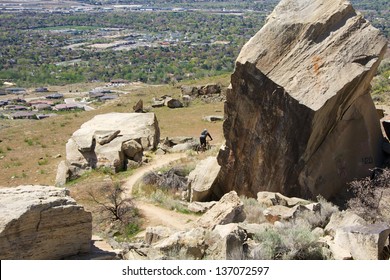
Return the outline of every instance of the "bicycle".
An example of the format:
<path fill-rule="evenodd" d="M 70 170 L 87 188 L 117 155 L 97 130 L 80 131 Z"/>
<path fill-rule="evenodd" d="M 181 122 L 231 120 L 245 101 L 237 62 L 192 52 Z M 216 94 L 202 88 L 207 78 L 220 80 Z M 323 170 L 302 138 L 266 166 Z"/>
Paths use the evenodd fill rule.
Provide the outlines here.
<path fill-rule="evenodd" d="M 196 152 L 199 154 L 200 152 L 204 152 L 211 149 L 210 140 L 207 140 L 206 143 L 206 145 L 198 144 L 196 148 Z"/>

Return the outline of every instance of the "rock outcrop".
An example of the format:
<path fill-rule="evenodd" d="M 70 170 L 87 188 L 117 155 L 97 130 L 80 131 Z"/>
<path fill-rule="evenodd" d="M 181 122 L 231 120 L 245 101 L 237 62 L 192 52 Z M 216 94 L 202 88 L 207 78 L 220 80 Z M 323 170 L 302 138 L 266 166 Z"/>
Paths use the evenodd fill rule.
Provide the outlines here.
<path fill-rule="evenodd" d="M 92 228 L 92 216 L 90 212 L 86 212 L 82 206 L 78 205 L 69 195 L 69 191 L 65 189 L 46 186 L 22 186 L 14 188 L 8 188 L 0 189 L 0 260 L 11 259 L 17 260 L 26 259 L 38 259 L 42 260 L 57 259 L 61 259 L 80 254 L 89 253 L 91 244 Z"/>
<path fill-rule="evenodd" d="M 226 194 L 210 209 L 201 217 L 197 220 L 197 225 L 204 228 L 212 229 L 219 225 L 223 225 L 231 223 L 236 223 L 244 221 L 246 217 L 243 208 L 243 204 L 236 192 L 233 191 Z"/>
<path fill-rule="evenodd" d="M 240 194 L 254 197 L 260 191 L 276 191 L 286 195 L 312 198 L 319 194 L 328 199 L 344 189 L 349 181 L 369 175 L 372 168 L 380 164 L 382 160 L 381 149 L 383 138 L 377 113 L 369 93 L 370 83 L 385 52 L 387 43 L 375 28 L 353 9 L 349 2 L 342 0 L 282 0 L 269 17 L 265 25 L 243 48 L 237 59 L 225 108 L 224 134 L 226 141 L 226 148 L 220 152 L 218 158 L 221 168 L 214 192 L 220 195 L 235 189 Z"/>
<path fill-rule="evenodd" d="M 191 192 L 190 197 L 191 202 L 195 201 L 204 202 L 212 200 L 212 191 L 211 186 L 219 172 L 220 168 L 215 157 L 208 157 L 197 164 L 196 168 L 190 173 L 188 178 L 190 191 Z"/>
<path fill-rule="evenodd" d="M 160 133 L 158 123 L 154 113 L 110 113 L 108 114 L 98 115 L 81 126 L 79 130 L 75 131 L 66 144 L 66 162 L 60 164 L 57 174 L 57 185 L 61 185 L 67 179 L 79 176 L 84 170 L 106 167 L 111 169 L 116 172 L 125 170 L 129 161 L 141 162 L 144 150 L 156 149 L 159 142 Z"/>
<path fill-rule="evenodd" d="M 183 100 L 188 98 L 193 99 L 195 98 L 200 99 L 208 103 L 209 102 L 218 102 L 225 101 L 225 89 L 219 84 L 207 84 L 209 85 L 197 86 L 188 86 L 184 85 L 180 87 Z"/>
<path fill-rule="evenodd" d="M 335 206 L 321 198 L 318 203 L 282 196 L 278 193 L 264 192 L 257 194 L 261 200 L 257 202 L 253 199 L 242 202 L 234 191 L 226 194 L 199 218 L 197 222 L 192 224 L 193 228 L 180 231 L 161 226 L 147 228 L 144 238 L 139 240 L 135 243 L 125 244 L 122 248 L 122 256 L 126 259 L 136 260 L 175 259 L 247 260 L 272 259 L 354 259 L 365 260 L 390 259 L 390 227 L 387 223 L 375 224 L 370 224 L 362 218 L 350 211 L 341 211 Z M 262 209 L 271 202 L 272 206 L 264 211 L 273 211 L 272 216 L 279 219 L 265 220 L 253 223 L 249 216 L 245 217 L 244 213 L 255 211 L 256 207 Z M 285 215 L 287 209 L 291 209 L 292 215 Z"/>

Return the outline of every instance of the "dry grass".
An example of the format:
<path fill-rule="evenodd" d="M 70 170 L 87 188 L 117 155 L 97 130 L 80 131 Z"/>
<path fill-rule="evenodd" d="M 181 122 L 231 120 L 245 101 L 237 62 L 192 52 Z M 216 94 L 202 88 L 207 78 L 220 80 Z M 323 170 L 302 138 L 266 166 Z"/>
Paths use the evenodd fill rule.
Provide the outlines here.
<path fill-rule="evenodd" d="M 13 121 L 0 119 L 0 187 L 6 187 L 24 184 L 33 184 L 54 185 L 58 163 L 65 158 L 65 146 L 72 133 L 84 123 L 96 115 L 112 112 L 133 112 L 132 108 L 139 99 L 143 99 L 146 108 L 151 101 L 153 97 L 159 97 L 163 95 L 170 95 L 176 97 L 180 95 L 180 85 L 168 86 L 129 85 L 123 88 L 117 88 L 129 93 L 121 96 L 120 100 L 103 104 L 95 111 L 62 114 L 56 117 L 38 121 L 32 120 L 21 120 Z M 223 144 L 222 122 L 210 123 L 203 121 L 202 117 L 208 115 L 223 114 L 223 102 L 207 104 L 195 100 L 190 107 L 177 109 L 157 108 L 152 110 L 156 115 L 160 125 L 161 137 L 186 136 L 198 137 L 201 130 L 207 127 L 214 139 L 211 144 Z M 66 94 L 70 91 L 77 92 L 88 91 L 102 84 L 81 84 L 59 87 L 50 87 L 51 90 L 57 90 Z M 229 82 L 229 76 L 225 76 L 196 81 L 192 84 L 203 85 L 213 82 L 219 82 L 226 86 Z M 62 156 L 57 158 L 57 154 Z"/>

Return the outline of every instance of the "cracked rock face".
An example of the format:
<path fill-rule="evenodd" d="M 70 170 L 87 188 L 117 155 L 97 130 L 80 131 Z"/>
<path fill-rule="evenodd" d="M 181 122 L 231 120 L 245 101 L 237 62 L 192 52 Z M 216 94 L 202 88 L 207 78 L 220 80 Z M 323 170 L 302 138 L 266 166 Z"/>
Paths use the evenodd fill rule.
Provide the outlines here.
<path fill-rule="evenodd" d="M 368 176 L 372 168 L 379 165 L 382 159 L 381 149 L 382 139 L 379 120 L 372 100 L 369 94 L 370 83 L 386 50 L 386 39 L 359 14 L 355 11 L 349 2 L 340 0 L 282 0 L 269 17 L 263 28 L 248 41 L 237 58 L 235 70 L 231 78 L 231 88 L 228 92 L 225 110 L 227 118 L 224 124 L 225 147 L 219 154 L 218 159 L 221 169 L 213 190 L 218 196 L 235 189 L 238 193 L 254 197 L 258 191 L 273 191 L 292 196 L 313 197 L 320 194 L 328 199 L 346 188 L 346 183 L 356 178 Z"/>
<path fill-rule="evenodd" d="M 28 259 L 42 260 L 59 259 L 75 255 L 89 252 L 92 233 L 92 216 L 90 212 L 86 212 L 82 206 L 78 205 L 69 195 L 69 190 L 47 186 L 20 186 L 15 188 L 8 188 L 0 189 L 0 260 L 11 259 L 17 260 Z"/>
<path fill-rule="evenodd" d="M 62 185 L 70 178 L 75 178 L 82 174 L 85 170 L 104 167 L 109 168 L 116 172 L 125 170 L 127 165 L 128 161 L 142 161 L 143 151 L 157 148 L 159 140 L 160 134 L 158 123 L 154 113 L 110 113 L 108 114 L 98 115 L 81 126 L 79 130 L 75 131 L 66 144 L 66 162 L 61 163 L 58 169 L 56 183 L 58 185 Z M 132 149 L 130 157 L 128 147 L 130 142 L 135 142 L 132 146 L 136 146 L 137 150 Z"/>

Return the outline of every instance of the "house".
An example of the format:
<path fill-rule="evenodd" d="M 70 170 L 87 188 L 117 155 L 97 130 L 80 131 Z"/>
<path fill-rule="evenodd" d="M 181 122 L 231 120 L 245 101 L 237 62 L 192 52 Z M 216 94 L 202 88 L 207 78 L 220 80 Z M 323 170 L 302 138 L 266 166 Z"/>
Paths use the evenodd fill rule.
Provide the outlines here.
<path fill-rule="evenodd" d="M 83 111 L 84 107 L 78 104 L 59 104 L 54 106 L 53 110 L 58 111 L 63 111 L 78 110 L 82 109 Z"/>
<path fill-rule="evenodd" d="M 22 111 L 24 112 L 20 112 L 10 113 L 8 116 L 9 119 L 37 119 L 36 114 L 26 111 Z"/>
<path fill-rule="evenodd" d="M 100 98 L 104 96 L 104 93 L 100 92 L 89 92 L 89 97 L 93 99 L 96 99 Z"/>
<path fill-rule="evenodd" d="M 52 110 L 52 106 L 48 104 L 44 104 L 43 103 L 39 104 L 35 104 L 31 106 L 33 110 L 41 111 L 48 110 Z"/>
<path fill-rule="evenodd" d="M 54 102 L 49 100 L 31 100 L 27 103 L 31 106 L 41 104 L 51 105 L 50 106 L 54 105 Z"/>
<path fill-rule="evenodd" d="M 0 90 L 0 97 L 2 95 L 6 95 L 6 92 L 4 90 Z"/>
<path fill-rule="evenodd" d="M 19 98 L 16 98 L 8 100 L 8 103 L 13 104 L 21 104 L 19 103 L 25 104 L 27 103 L 26 100 Z"/>
<path fill-rule="evenodd" d="M 23 88 L 6 88 L 5 91 L 8 94 L 26 94 L 26 90 Z"/>
<path fill-rule="evenodd" d="M 48 95 L 44 98 L 49 99 L 61 99 L 65 96 L 64 95 L 59 93 L 56 93 Z"/>
<path fill-rule="evenodd" d="M 40 88 L 36 88 L 35 91 L 36 92 L 42 93 L 43 92 L 48 92 L 48 88 L 44 87 L 38 87 Z"/>
<path fill-rule="evenodd" d="M 27 111 L 29 108 L 25 106 L 17 105 L 15 105 L 13 109 L 13 110 L 18 111 Z"/>
<path fill-rule="evenodd" d="M 28 107 L 19 105 L 5 105 L 4 109 L 6 110 L 19 111 L 27 111 L 28 109 Z"/>
<path fill-rule="evenodd" d="M 8 100 L 1 100 L 0 103 L 0 107 L 8 105 Z"/>

